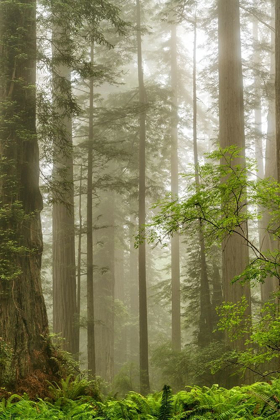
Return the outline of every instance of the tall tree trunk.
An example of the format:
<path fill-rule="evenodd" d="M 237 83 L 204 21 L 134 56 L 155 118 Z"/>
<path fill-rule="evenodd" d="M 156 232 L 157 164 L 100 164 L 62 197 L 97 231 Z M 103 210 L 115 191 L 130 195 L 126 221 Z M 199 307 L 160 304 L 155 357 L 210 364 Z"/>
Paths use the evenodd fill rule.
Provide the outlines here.
<path fill-rule="evenodd" d="M 205 248 L 205 243 L 201 224 L 199 228 L 200 263 L 201 268 L 200 279 L 200 315 L 199 324 L 198 343 L 200 346 L 204 346 L 210 343 L 212 336 L 213 327 L 212 322 L 212 309 L 210 295 L 209 281 L 207 272 L 207 268 Z M 195 174 L 196 187 L 199 188 L 200 180 L 199 182 L 198 167 L 199 162 L 198 159 L 197 130 L 197 62 L 196 58 L 197 40 L 197 28 L 196 17 L 195 15 L 194 30 L 193 66 L 193 144 L 194 152 Z"/>
<path fill-rule="evenodd" d="M 275 0 L 275 100 L 276 108 L 275 106 L 276 112 L 276 148 L 277 154 L 276 152 L 277 160 L 277 178 L 278 184 L 280 181 L 280 0 Z M 277 292 L 279 292 L 280 286 L 280 282 L 278 282 Z M 278 297 L 278 307 L 280 306 L 279 301 L 280 303 L 279 295 Z M 278 242 L 278 248 L 279 246 L 279 240 Z"/>
<path fill-rule="evenodd" d="M 218 0 L 219 40 L 219 110 L 220 132 L 220 143 L 223 148 L 233 145 L 235 145 L 245 149 L 244 120 L 243 86 L 241 53 L 240 28 L 239 0 Z M 249 263 L 249 257 L 248 248 L 245 243 L 238 234 L 233 234 L 225 240 L 223 244 L 222 263 L 223 288 L 225 301 L 238 302 L 245 295 L 249 303 L 248 315 L 250 312 L 250 289 L 249 285 L 243 286 L 239 283 L 232 284 L 231 282 L 234 277 L 242 272 Z M 228 345 L 238 350 L 243 350 L 245 339 L 241 339 L 231 343 L 227 336 Z M 244 165 L 244 160 L 237 160 L 233 163 Z"/>
<path fill-rule="evenodd" d="M 171 30 L 171 77 L 172 99 L 172 115 L 171 138 L 171 187 L 172 199 L 176 199 L 178 195 L 178 108 L 178 89 L 177 85 L 178 81 L 177 56 L 177 41 L 176 26 L 174 23 Z M 172 347 L 174 351 L 181 351 L 181 302 L 180 279 L 180 248 L 179 235 L 176 231 L 171 238 L 171 271 L 172 293 Z"/>
<path fill-rule="evenodd" d="M 254 80 L 254 137 L 255 153 L 255 157 L 257 164 L 257 176 L 262 179 L 264 178 L 263 150 L 262 125 L 261 97 L 261 82 L 259 74 L 257 69 L 255 69 Z M 259 39 L 258 20 L 253 16 L 253 29 L 254 53 L 253 60 L 254 66 L 258 66 L 261 59 L 258 45 Z M 265 233 L 264 219 L 258 221 L 259 247 L 261 247 L 264 239 Z M 262 212 L 262 207 L 258 209 Z"/>
<path fill-rule="evenodd" d="M 94 312 L 94 294 L 93 271 L 93 208 L 92 204 L 93 194 L 93 184 L 92 180 L 93 172 L 93 123 L 94 101 L 94 85 L 93 76 L 90 80 L 89 115 L 89 128 L 88 151 L 88 169 L 87 192 L 87 335 L 88 341 L 87 345 L 88 365 L 88 369 L 93 377 L 96 375 L 95 350 L 95 335 Z M 92 40 L 90 50 L 91 65 L 93 66 L 94 60 L 94 43 Z"/>
<path fill-rule="evenodd" d="M 36 1 L 32 0 L 26 1 L 8 2 L 0 1 L 0 37 L 1 41 L 0 52 L 0 203 L 1 207 L 0 224 L 1 229 L 0 242 L 0 336 L 0 356 L 2 361 L 0 365 L 0 385 L 9 387 L 13 390 L 20 387 L 24 378 L 26 379 L 26 390 L 31 381 L 44 381 L 47 374 L 54 370 L 55 361 L 52 357 L 48 337 L 48 324 L 40 277 L 42 242 L 40 215 L 42 200 L 39 188 L 39 155 L 36 134 L 36 92 L 34 87 L 36 83 Z M 33 375 L 33 380 L 26 377 Z"/>
<path fill-rule="evenodd" d="M 82 206 L 82 183 L 83 169 L 83 165 L 81 165 L 80 172 L 79 198 L 79 217 L 78 240 L 78 247 L 77 254 L 78 252 L 77 261 L 77 317 L 79 332 L 79 339 L 80 337 L 80 330 L 81 308 L 81 288 L 82 266 L 82 239 L 83 229 Z"/>
<path fill-rule="evenodd" d="M 59 121 L 55 122 L 62 127 L 54 142 L 53 165 L 53 180 L 55 184 L 55 188 L 53 210 L 53 328 L 54 332 L 60 334 L 64 340 L 61 346 L 67 351 L 78 357 L 79 347 L 79 329 L 77 319 L 76 284 L 75 249 L 74 204 L 73 165 L 72 124 L 71 116 L 66 110 L 68 99 L 71 95 L 71 70 L 63 62 L 63 41 L 66 36 L 62 29 L 55 24 L 53 28 L 53 58 L 58 64 L 54 65 L 53 78 L 53 101 L 56 115 Z"/>
<path fill-rule="evenodd" d="M 276 146 L 277 154 L 276 152 L 277 158 L 277 181 L 280 182 L 280 0 L 275 0 L 275 92 L 276 114 Z"/>
<path fill-rule="evenodd" d="M 137 48 L 138 70 L 139 93 L 140 115 L 139 119 L 140 123 L 139 132 L 140 136 L 139 149 L 139 231 L 141 231 L 146 221 L 146 210 L 145 206 L 146 186 L 146 159 L 145 155 L 146 143 L 146 96 L 143 73 L 142 52 L 141 27 L 141 15 L 140 0 L 136 0 L 137 24 Z M 147 296 L 146 273 L 146 245 L 144 240 L 143 242 L 139 247 L 139 314 L 140 346 L 140 391 L 142 394 L 146 394 L 150 391 L 149 378 L 148 341 Z"/>
<path fill-rule="evenodd" d="M 114 225 L 115 211 L 114 196 L 112 199 L 112 193 L 104 192 L 100 192 L 100 199 L 101 203 L 97 210 L 102 216 L 98 219 L 102 227 L 98 227 L 95 231 L 94 262 L 96 276 L 95 281 L 95 331 L 96 353 L 96 371 L 97 375 L 102 377 L 107 383 L 112 383 L 114 374 L 114 317 L 115 313 L 114 300 L 115 272 L 114 268 L 115 254 L 115 230 Z"/>
<path fill-rule="evenodd" d="M 271 0 L 271 18 L 272 22 L 271 25 L 273 29 L 271 31 L 271 47 L 270 62 L 269 101 L 268 113 L 267 122 L 267 136 L 265 158 L 265 177 L 273 177 L 277 180 L 277 170 L 276 147 L 276 118 L 275 111 L 276 113 L 275 94 L 275 0 Z"/>
<path fill-rule="evenodd" d="M 130 286 L 129 290 L 130 296 L 130 305 L 131 325 L 129 334 L 130 350 L 130 359 L 136 363 L 139 359 L 139 297 L 137 281 L 138 265 L 137 256 L 137 252 L 134 247 L 135 225 L 135 218 L 132 214 L 130 217 L 129 240 L 129 282 Z M 130 214 L 133 213 L 132 209 Z"/>
<path fill-rule="evenodd" d="M 212 323 L 214 330 L 214 338 L 217 340 L 222 340 L 224 336 L 224 333 L 216 329 L 217 325 L 219 321 L 219 317 L 217 313 L 216 308 L 221 305 L 222 305 L 223 301 L 222 283 L 219 268 L 215 261 L 213 263 L 213 283 L 212 304 Z M 212 250 L 215 252 L 215 249 Z"/>
<path fill-rule="evenodd" d="M 273 177 L 277 180 L 277 169 L 276 146 L 276 131 L 275 108 L 275 35 L 273 31 L 271 31 L 271 45 L 270 64 L 269 101 L 267 123 L 267 135 L 265 153 L 265 177 Z M 265 211 L 263 216 L 262 225 L 262 234 L 260 246 L 263 251 L 273 251 L 277 249 L 277 241 L 273 241 L 272 235 L 267 232 L 266 229 L 270 221 L 270 216 L 268 211 Z M 272 298 L 272 293 L 276 291 L 278 287 L 278 280 L 274 277 L 267 277 L 265 283 L 261 284 L 261 292 L 262 302 L 266 302 Z M 275 28 L 275 7 L 274 0 L 271 0 L 271 13 L 272 21 L 271 26 Z"/>
<path fill-rule="evenodd" d="M 254 111 L 254 127 L 255 149 L 255 155 L 257 163 L 258 172 L 258 176 L 263 179 L 264 175 L 263 154 L 262 137 L 262 122 L 261 99 L 261 80 L 256 69 L 254 77 L 254 104 L 255 102 Z M 258 22 L 255 17 L 253 20 L 253 35 L 254 43 L 257 45 L 259 41 L 259 37 Z M 254 65 L 258 65 L 261 59 L 258 47 L 256 45 L 254 56 Z"/>
<path fill-rule="evenodd" d="M 118 241 L 115 252 L 115 297 L 125 308 L 127 304 L 126 301 L 126 292 L 125 271 L 124 262 L 125 264 L 124 255 L 124 251 L 123 244 Z M 122 367 L 128 360 L 128 343 L 127 326 L 125 320 L 117 327 L 119 327 L 117 332 L 118 336 L 116 338 L 116 355 L 118 363 L 118 367 Z M 124 234 L 124 230 L 122 226 L 119 227 L 120 231 L 118 237 L 122 238 Z M 134 328 L 137 333 L 137 330 L 134 326 Z"/>

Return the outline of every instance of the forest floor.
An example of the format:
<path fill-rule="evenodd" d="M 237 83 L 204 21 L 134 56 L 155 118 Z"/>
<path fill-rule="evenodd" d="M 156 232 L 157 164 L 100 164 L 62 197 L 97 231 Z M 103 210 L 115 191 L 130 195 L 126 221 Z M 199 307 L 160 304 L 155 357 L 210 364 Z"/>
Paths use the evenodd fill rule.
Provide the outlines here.
<path fill-rule="evenodd" d="M 229 390 L 215 385 L 210 388 L 206 387 L 188 387 L 184 390 L 173 395 L 169 387 L 165 386 L 162 392 L 151 394 L 146 397 L 131 391 L 126 397 L 120 400 L 109 398 L 101 400 L 85 395 L 78 395 L 80 389 L 77 381 L 70 383 L 63 387 L 56 386 L 54 398 L 31 400 L 26 396 L 12 395 L 7 399 L 3 398 L 0 404 L 0 419 L 18 419 L 23 420 L 36 419 L 47 420 L 68 419 L 85 420 L 89 419 L 106 420 L 129 419 L 129 420 L 152 419 L 164 420 L 173 419 L 191 419 L 195 420 L 204 419 L 226 420 L 233 419 L 269 419 L 273 420 L 280 419 L 280 380 L 276 379 L 270 383 L 256 383 L 250 386 L 236 387 Z"/>

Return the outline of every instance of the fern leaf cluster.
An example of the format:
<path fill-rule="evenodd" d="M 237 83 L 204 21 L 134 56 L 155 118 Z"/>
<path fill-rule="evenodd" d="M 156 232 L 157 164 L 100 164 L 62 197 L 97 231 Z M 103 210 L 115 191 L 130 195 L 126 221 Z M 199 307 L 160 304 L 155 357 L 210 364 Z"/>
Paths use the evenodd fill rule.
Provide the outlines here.
<path fill-rule="evenodd" d="M 162 392 L 149 395 L 145 397 L 135 392 L 131 392 L 123 399 L 119 400 L 113 399 L 99 400 L 90 395 L 88 389 L 94 385 L 82 378 L 68 377 L 59 384 L 55 383 L 49 384 L 52 397 L 47 400 L 32 401 L 26 396 L 13 395 L 7 399 L 3 399 L 0 403 L 0 420 L 13 419 L 37 419 L 45 420 L 69 419 L 86 420 L 90 419 L 103 420 L 182 420 L 186 419 L 195 420 L 211 419 L 216 420 L 246 420 L 254 419 L 263 420 L 267 419 L 272 420 L 280 420 L 280 379 L 275 379 L 271 384 L 265 383 L 256 383 L 250 386 L 236 387 L 229 390 L 214 384 L 211 388 L 205 387 L 189 387 L 173 396 L 170 386 L 165 385 Z"/>

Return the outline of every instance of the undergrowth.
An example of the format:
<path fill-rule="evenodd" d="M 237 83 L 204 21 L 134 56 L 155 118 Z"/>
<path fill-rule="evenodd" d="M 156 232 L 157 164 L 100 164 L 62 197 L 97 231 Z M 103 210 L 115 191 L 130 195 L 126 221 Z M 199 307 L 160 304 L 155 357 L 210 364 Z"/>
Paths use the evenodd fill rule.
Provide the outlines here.
<path fill-rule="evenodd" d="M 3 398 L 0 404 L 0 419 L 18 419 L 23 420 L 36 419 L 47 420 L 68 419 L 85 420 L 89 419 L 108 420 L 126 419 L 131 420 L 147 420 L 151 419 L 166 420 L 172 419 L 177 420 L 189 419 L 196 420 L 213 419 L 217 420 L 242 419 L 268 419 L 273 420 L 280 419 L 280 379 L 275 380 L 270 383 L 256 383 L 250 386 L 236 387 L 229 390 L 214 384 L 211 388 L 205 387 L 189 387 L 173 396 L 170 386 L 165 386 L 162 392 L 149 395 L 145 397 L 132 391 L 123 400 L 109 399 L 101 401 L 94 383 L 69 377 L 60 384 L 53 383 L 49 385 L 53 398 L 31 401 L 27 395 L 13 395 L 6 399 Z"/>

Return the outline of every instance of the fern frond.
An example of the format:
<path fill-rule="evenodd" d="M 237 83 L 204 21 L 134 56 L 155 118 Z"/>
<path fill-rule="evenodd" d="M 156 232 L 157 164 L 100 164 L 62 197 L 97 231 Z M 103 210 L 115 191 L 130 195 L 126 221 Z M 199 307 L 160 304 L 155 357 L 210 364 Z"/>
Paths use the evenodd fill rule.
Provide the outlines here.
<path fill-rule="evenodd" d="M 228 420 L 234 418 L 234 416 L 236 413 L 236 408 L 232 408 L 220 414 L 217 420 Z"/>
<path fill-rule="evenodd" d="M 172 392 L 170 386 L 165 385 L 163 389 L 162 398 L 158 419 L 161 420 L 168 420 L 172 418 L 171 416 L 172 414 L 173 409 L 172 404 Z"/>
<path fill-rule="evenodd" d="M 278 413 L 280 413 L 280 410 L 275 403 L 271 401 L 271 397 L 268 397 L 267 395 L 259 393 L 252 389 L 248 391 L 250 393 L 256 397 L 261 400 L 267 405 L 274 411 Z"/>

